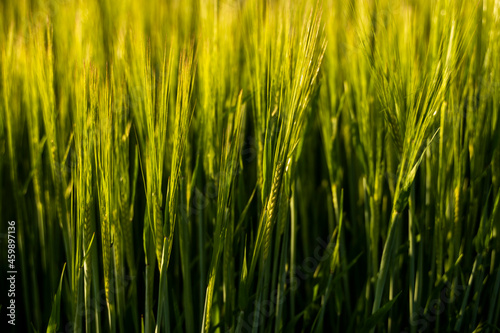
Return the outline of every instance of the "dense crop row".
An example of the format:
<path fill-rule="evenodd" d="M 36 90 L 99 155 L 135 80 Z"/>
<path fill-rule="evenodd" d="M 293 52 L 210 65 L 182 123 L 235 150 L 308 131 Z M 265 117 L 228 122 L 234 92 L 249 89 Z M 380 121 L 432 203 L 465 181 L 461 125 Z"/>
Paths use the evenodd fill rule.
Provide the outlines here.
<path fill-rule="evenodd" d="M 6 235 L 9 221 L 16 221 L 18 285 L 15 330 L 61 332 L 257 332 L 482 331 L 500 331 L 500 203 L 500 2 L 496 0 L 459 1 L 373 0 L 118 1 L 22 0 L 0 2 L 0 232 Z M 1 239 L 1 327 L 6 321 L 7 236 Z"/>

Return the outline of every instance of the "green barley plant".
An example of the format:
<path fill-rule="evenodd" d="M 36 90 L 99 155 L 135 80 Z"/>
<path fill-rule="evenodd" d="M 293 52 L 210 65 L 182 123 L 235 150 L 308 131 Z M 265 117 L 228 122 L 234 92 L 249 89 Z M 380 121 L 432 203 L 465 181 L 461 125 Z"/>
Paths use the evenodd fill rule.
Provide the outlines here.
<path fill-rule="evenodd" d="M 500 330 L 500 61 L 500 3 L 496 0 L 463 1 L 385 0 L 263 0 L 113 1 L 20 0 L 0 2 L 0 317 L 7 332 L 496 332 Z M 15 290 L 7 278 L 15 274 Z"/>

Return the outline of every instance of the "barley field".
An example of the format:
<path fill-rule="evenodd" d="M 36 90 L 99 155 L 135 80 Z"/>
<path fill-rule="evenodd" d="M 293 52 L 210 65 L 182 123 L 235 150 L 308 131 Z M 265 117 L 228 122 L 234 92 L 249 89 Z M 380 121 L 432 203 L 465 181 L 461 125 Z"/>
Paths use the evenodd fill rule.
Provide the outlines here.
<path fill-rule="evenodd" d="M 0 326 L 2 332 L 412 332 L 500 332 L 500 122 L 500 0 L 4 0 L 0 2 Z"/>

